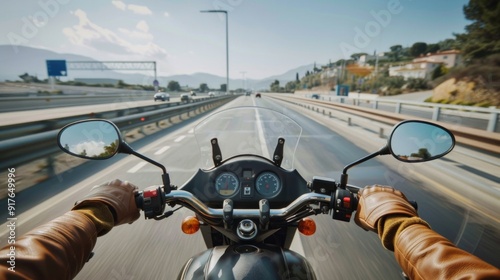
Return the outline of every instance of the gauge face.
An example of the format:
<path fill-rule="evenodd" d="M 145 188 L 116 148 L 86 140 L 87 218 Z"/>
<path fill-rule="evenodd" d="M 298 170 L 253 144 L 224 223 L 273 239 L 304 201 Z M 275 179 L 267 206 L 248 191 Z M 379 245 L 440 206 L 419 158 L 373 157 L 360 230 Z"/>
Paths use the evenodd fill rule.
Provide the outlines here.
<path fill-rule="evenodd" d="M 238 190 L 239 182 L 237 177 L 233 173 L 225 172 L 223 173 L 222 173 L 216 178 L 215 182 L 215 186 L 217 193 L 223 196 L 230 196 L 234 194 Z"/>
<path fill-rule="evenodd" d="M 256 189 L 258 193 L 266 197 L 272 197 L 276 195 L 280 192 L 281 188 L 280 180 L 279 179 L 277 175 L 271 172 L 265 172 L 260 174 L 256 180 Z"/>

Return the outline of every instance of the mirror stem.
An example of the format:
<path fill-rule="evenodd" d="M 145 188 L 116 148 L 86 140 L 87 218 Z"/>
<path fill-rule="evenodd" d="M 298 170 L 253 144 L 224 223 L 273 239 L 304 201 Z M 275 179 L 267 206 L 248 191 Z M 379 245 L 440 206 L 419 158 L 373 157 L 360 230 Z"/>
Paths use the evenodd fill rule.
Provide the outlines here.
<path fill-rule="evenodd" d="M 343 171 L 340 178 L 340 188 L 345 189 L 347 185 L 348 181 L 348 176 L 347 171 L 352 167 L 362 163 L 380 155 L 384 155 L 389 153 L 389 149 L 388 146 L 385 146 L 378 151 L 368 155 L 344 167 Z"/>
<path fill-rule="evenodd" d="M 166 194 L 170 193 L 170 179 L 166 169 L 163 165 L 153 160 L 138 153 L 127 144 L 126 142 L 122 141 L 122 143 L 120 143 L 120 152 L 133 155 L 150 163 L 162 169 L 163 172 L 162 177 L 162 181 L 164 186 L 164 190 Z"/>

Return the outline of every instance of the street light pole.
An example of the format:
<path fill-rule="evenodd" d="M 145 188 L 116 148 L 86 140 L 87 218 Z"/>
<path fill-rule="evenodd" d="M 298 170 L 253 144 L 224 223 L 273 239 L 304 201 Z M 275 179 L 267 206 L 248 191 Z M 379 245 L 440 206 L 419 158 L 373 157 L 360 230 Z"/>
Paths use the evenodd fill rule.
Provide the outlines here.
<path fill-rule="evenodd" d="M 226 18 L 226 94 L 229 94 L 229 56 L 228 37 L 228 12 L 225 10 L 203 10 L 199 12 L 206 13 L 224 13 Z"/>

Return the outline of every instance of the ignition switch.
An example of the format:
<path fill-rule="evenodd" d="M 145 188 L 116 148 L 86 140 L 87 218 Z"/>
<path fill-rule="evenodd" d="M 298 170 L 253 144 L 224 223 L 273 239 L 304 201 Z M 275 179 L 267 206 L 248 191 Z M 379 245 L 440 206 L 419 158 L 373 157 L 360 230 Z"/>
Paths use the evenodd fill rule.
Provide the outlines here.
<path fill-rule="evenodd" d="M 251 220 L 247 219 L 244 219 L 239 223 L 236 231 L 238 236 L 242 239 L 247 240 L 253 239 L 257 234 L 257 227 L 255 223 Z"/>

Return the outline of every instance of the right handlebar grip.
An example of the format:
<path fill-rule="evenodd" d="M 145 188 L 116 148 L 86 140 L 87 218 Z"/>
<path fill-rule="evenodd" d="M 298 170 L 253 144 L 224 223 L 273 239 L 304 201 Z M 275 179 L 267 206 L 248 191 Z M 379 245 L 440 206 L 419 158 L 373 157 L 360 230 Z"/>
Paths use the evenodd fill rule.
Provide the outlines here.
<path fill-rule="evenodd" d="M 136 192 L 135 195 L 135 199 L 136 205 L 138 209 L 143 210 L 143 193 L 142 191 L 140 192 Z"/>

